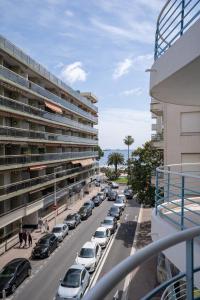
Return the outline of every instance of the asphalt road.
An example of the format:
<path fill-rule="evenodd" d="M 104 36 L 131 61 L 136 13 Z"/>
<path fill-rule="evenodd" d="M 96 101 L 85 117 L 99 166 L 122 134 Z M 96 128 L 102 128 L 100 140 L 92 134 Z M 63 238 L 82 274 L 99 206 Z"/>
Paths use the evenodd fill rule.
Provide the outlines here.
<path fill-rule="evenodd" d="M 62 278 L 66 271 L 74 262 L 77 253 L 85 242 L 90 240 L 94 232 L 106 215 L 109 208 L 113 203 L 105 200 L 100 207 L 93 209 L 93 215 L 87 219 L 89 220 L 83 221 L 75 230 L 71 230 L 69 234 L 56 250 L 48 259 L 33 261 L 31 262 L 33 270 L 31 277 L 26 280 L 17 290 L 14 295 L 11 296 L 7 299 L 20 300 L 53 300 L 59 284 L 59 280 Z M 134 240 L 134 232 L 136 225 L 135 216 L 138 215 L 139 208 L 132 199 L 127 206 L 121 220 L 121 224 L 106 260 L 100 273 L 100 277 L 112 268 L 117 263 L 130 254 L 133 238 Z M 115 290 L 122 290 L 123 286 L 122 282 L 105 300 L 111 299 Z"/>

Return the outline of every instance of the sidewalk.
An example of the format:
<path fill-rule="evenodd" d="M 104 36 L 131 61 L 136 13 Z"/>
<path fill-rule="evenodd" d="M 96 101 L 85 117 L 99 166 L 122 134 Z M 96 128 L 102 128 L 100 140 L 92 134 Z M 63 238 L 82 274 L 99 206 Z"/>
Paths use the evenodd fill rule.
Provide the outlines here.
<path fill-rule="evenodd" d="M 143 297 L 157 285 L 156 275 L 157 257 L 153 257 L 153 258 L 145 262 L 141 265 L 137 269 L 133 271 L 132 278 L 132 279 L 129 286 L 128 295 L 127 299 L 130 300 L 134 299 L 135 300 L 139 300 Z M 136 246 L 137 250 L 138 250 L 144 247 L 152 242 L 151 235 L 151 213 L 152 209 L 150 208 L 143 208 L 142 218 L 137 238 L 137 242 Z"/>
<path fill-rule="evenodd" d="M 19 248 L 19 245 L 16 246 L 12 248 L 0 256 L 0 269 L 7 263 L 11 260 L 18 257 L 23 257 L 29 259 L 31 255 L 32 249 L 35 245 L 36 241 L 46 233 L 42 233 L 37 229 L 32 232 L 33 245 L 31 247 L 27 248 Z M 64 211 L 56 217 L 57 224 L 62 223 L 64 219 L 68 214 L 72 213 L 77 212 L 84 202 L 90 199 L 99 191 L 99 187 L 93 187 L 92 192 L 91 190 L 90 194 L 84 195 L 82 199 L 78 200 L 68 207 L 68 209 Z M 48 222 L 50 228 L 49 232 L 51 232 L 51 230 L 55 224 L 55 220 L 53 219 Z"/>

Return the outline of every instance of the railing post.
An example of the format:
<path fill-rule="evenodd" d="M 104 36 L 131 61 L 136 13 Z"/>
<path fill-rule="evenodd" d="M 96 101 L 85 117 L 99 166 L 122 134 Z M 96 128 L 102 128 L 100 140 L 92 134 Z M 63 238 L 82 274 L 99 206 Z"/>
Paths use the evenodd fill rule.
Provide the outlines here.
<path fill-rule="evenodd" d="M 156 169 L 156 182 L 155 197 L 155 202 L 156 214 L 157 216 L 158 208 L 157 210 L 158 204 L 158 188 L 159 184 L 158 179 L 158 172 Z"/>
<path fill-rule="evenodd" d="M 181 23 L 181 28 L 180 35 L 183 35 L 184 25 L 184 14 L 185 4 L 185 0 L 182 0 L 181 13 L 181 21 L 180 25 Z"/>
<path fill-rule="evenodd" d="M 186 243 L 186 288 L 187 286 L 186 295 L 187 295 L 186 299 L 188 300 L 192 300 L 194 299 L 193 295 L 194 285 L 194 278 L 193 274 L 194 268 L 193 248 L 193 239 L 191 240 L 187 240 Z"/>
<path fill-rule="evenodd" d="M 170 197 L 170 167 L 168 167 L 167 182 L 167 197 L 169 203 Z"/>
<path fill-rule="evenodd" d="M 184 191 L 185 187 L 185 178 L 183 175 L 181 178 L 181 230 L 184 230 L 184 197 L 185 189 Z"/>

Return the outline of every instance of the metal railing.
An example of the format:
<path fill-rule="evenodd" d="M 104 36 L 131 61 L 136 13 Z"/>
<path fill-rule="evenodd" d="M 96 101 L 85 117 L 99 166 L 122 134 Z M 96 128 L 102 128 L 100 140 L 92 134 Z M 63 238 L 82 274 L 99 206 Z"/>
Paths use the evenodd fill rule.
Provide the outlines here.
<path fill-rule="evenodd" d="M 200 226 L 200 164 L 196 163 L 192 164 L 182 164 L 170 165 L 157 168 L 156 173 L 156 187 L 155 202 L 156 214 L 158 214 L 162 217 L 181 230 L 195 226 Z"/>
<path fill-rule="evenodd" d="M 154 141 L 163 141 L 163 133 L 158 133 L 156 134 L 152 134 L 151 136 L 151 140 Z"/>
<path fill-rule="evenodd" d="M 36 62 L 36 61 L 26 54 L 20 49 L 13 44 L 2 36 L 1 34 L 0 36 L 0 48 L 2 49 L 18 60 L 27 65 L 31 69 L 35 71 L 39 74 L 46 78 L 54 84 L 61 88 L 66 92 L 72 96 L 81 103 L 84 104 L 95 111 L 98 111 L 97 107 L 86 98 L 82 96 L 79 92 L 75 91 L 62 81 L 52 74 L 40 64 Z"/>
<path fill-rule="evenodd" d="M 0 166 L 6 165 L 21 164 L 39 163 L 47 161 L 54 161 L 69 160 L 83 158 L 96 157 L 98 156 L 98 152 L 88 151 L 84 151 L 86 152 L 74 152 L 54 153 L 36 154 L 12 155 L 0 156 Z"/>
<path fill-rule="evenodd" d="M 63 99 L 44 88 L 28 80 L 22 76 L 5 67 L 1 65 L 0 66 L 0 74 L 2 77 L 7 79 L 24 87 L 27 89 L 36 93 L 43 97 L 44 97 L 54 102 L 63 107 L 63 108 L 79 115 L 86 118 L 95 123 L 97 123 L 98 118 L 80 108 L 77 106 L 71 103 L 67 100 Z"/>
<path fill-rule="evenodd" d="M 53 141 L 66 142 L 78 144 L 94 145 L 98 145 L 98 140 L 76 136 L 65 135 L 61 134 L 56 134 L 45 132 L 40 131 L 36 131 L 25 129 L 13 127 L 4 126 L 0 126 L 0 136 L 7 138 L 7 139 L 11 137 L 14 138 L 18 138 L 23 141 L 23 138 L 32 139 L 30 140 L 38 139 L 43 141 L 40 141 L 44 143 L 43 139 L 44 140 L 48 141 Z"/>
<path fill-rule="evenodd" d="M 70 119 L 64 116 L 62 116 L 58 114 L 54 114 L 41 109 L 35 107 L 18 101 L 4 96 L 0 96 L 0 107 L 5 107 L 6 109 L 8 108 L 17 111 L 30 114 L 34 119 L 35 115 L 37 117 L 45 118 L 45 119 L 58 122 L 80 130 L 97 134 L 98 130 L 97 129 L 92 127 Z"/>
<path fill-rule="evenodd" d="M 154 56 L 155 60 L 161 56 L 166 50 L 174 44 L 176 40 L 180 38 L 184 33 L 189 28 L 196 22 L 199 17 L 200 13 L 200 0 L 167 0 L 163 8 L 160 13 L 157 21 L 157 25 L 155 41 L 155 51 Z"/>
<path fill-rule="evenodd" d="M 185 292 L 186 298 L 181 298 L 184 299 L 191 300 L 195 299 L 193 294 L 194 290 L 194 273 L 200 270 L 200 268 L 194 269 L 194 255 L 193 251 L 194 245 L 194 238 L 200 235 L 200 227 L 196 227 L 194 228 L 185 230 L 169 236 L 152 243 L 145 247 L 139 250 L 133 255 L 130 256 L 121 262 L 117 265 L 109 272 L 100 279 L 97 283 L 83 298 L 83 300 L 100 300 L 104 299 L 117 284 L 123 279 L 131 272 L 138 267 L 143 263 L 161 252 L 182 242 L 186 242 L 186 253 L 185 257 L 186 263 L 186 273 L 182 273 L 180 276 L 186 277 L 186 290 Z M 160 286 L 152 291 L 147 295 L 142 298 L 142 300 L 147 300 L 152 299 L 160 292 L 165 288 L 172 284 L 171 280 L 170 280 L 164 283 L 166 284 Z M 175 277 L 172 280 L 176 281 L 179 279 Z"/>

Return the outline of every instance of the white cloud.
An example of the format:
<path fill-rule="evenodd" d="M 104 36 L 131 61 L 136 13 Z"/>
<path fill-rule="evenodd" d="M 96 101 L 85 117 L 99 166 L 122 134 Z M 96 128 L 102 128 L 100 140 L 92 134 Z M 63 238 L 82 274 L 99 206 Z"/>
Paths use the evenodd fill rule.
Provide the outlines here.
<path fill-rule="evenodd" d="M 132 64 L 132 60 L 128 58 L 127 58 L 123 61 L 118 63 L 118 64 L 115 70 L 114 69 L 113 78 L 116 79 L 117 79 L 128 73 L 130 68 L 131 68 Z"/>
<path fill-rule="evenodd" d="M 135 148 L 142 145 L 146 141 L 150 139 L 151 127 L 151 113 L 147 111 L 133 110 L 129 109 L 117 108 L 111 108 L 99 112 L 99 134 L 100 146 L 103 148 L 119 148 L 123 149 L 124 147 L 123 140 L 126 135 L 130 135 L 134 137 L 135 141 L 133 147 Z"/>
<path fill-rule="evenodd" d="M 74 13 L 70 10 L 66 10 L 65 9 L 64 14 L 69 17 L 73 17 L 74 15 Z"/>
<path fill-rule="evenodd" d="M 142 94 L 142 89 L 140 88 L 133 88 L 135 89 L 126 90 L 122 92 L 122 95 L 128 96 L 132 95 L 139 96 Z"/>
<path fill-rule="evenodd" d="M 87 75 L 86 71 L 82 68 L 82 62 L 78 61 L 64 67 L 61 72 L 61 78 L 66 82 L 72 84 L 78 81 L 86 81 Z"/>

